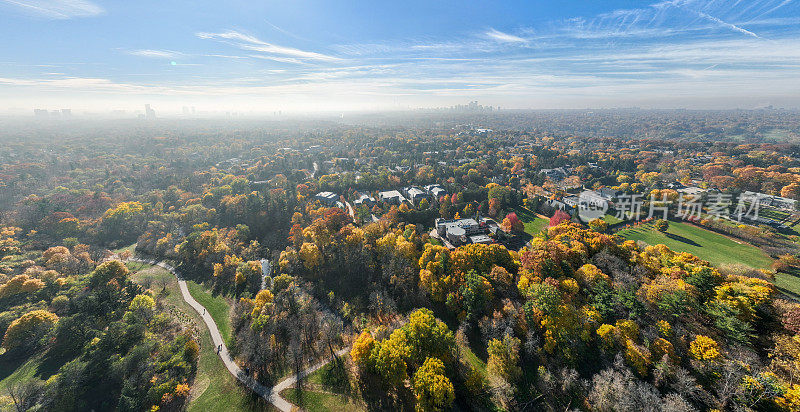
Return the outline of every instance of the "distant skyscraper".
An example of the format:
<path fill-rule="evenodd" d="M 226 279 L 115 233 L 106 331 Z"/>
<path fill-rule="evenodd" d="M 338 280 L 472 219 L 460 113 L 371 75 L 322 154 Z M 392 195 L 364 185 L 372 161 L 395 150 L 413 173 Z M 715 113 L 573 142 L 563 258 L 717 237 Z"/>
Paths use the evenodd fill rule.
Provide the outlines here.
<path fill-rule="evenodd" d="M 189 107 L 185 106 L 183 106 L 182 109 L 183 115 L 187 115 L 191 112 L 189 112 Z"/>
<path fill-rule="evenodd" d="M 195 108 L 193 105 L 191 108 L 191 113 L 194 114 L 195 114 Z"/>
<path fill-rule="evenodd" d="M 150 104 L 145 104 L 145 117 L 148 119 L 154 119 L 156 116 L 155 111 L 151 108 Z"/>
<path fill-rule="evenodd" d="M 63 117 L 69 117 L 72 115 L 71 110 L 72 109 L 61 109 L 61 113 Z"/>
<path fill-rule="evenodd" d="M 48 111 L 45 109 L 34 109 L 34 111 L 35 117 L 40 118 L 47 118 L 49 115 Z"/>

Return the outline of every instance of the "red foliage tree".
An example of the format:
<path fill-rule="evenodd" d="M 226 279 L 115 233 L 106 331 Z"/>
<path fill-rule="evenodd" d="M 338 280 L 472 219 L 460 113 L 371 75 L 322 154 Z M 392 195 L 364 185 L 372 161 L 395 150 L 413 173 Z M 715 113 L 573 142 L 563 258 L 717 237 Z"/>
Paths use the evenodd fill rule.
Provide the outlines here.
<path fill-rule="evenodd" d="M 564 221 L 568 221 L 570 218 L 569 214 L 565 212 L 562 210 L 557 210 L 551 218 L 550 217 L 549 226 L 552 227 L 556 226 Z"/>
<path fill-rule="evenodd" d="M 331 232 L 336 232 L 349 223 L 353 222 L 351 218 L 343 209 L 337 207 L 333 207 L 326 210 L 323 217 L 326 224 L 328 228 Z"/>
<path fill-rule="evenodd" d="M 505 231 L 510 232 L 520 232 L 524 231 L 524 225 L 523 223 L 514 212 L 508 214 L 502 223 L 502 227 Z"/>

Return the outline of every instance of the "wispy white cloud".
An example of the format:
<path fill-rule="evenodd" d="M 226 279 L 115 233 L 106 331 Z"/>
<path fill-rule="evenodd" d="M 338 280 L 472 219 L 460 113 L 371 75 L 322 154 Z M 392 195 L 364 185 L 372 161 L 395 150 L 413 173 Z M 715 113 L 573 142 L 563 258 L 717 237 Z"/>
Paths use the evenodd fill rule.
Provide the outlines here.
<path fill-rule="evenodd" d="M 756 38 L 761 38 L 756 34 L 736 25 L 722 20 L 716 17 L 707 14 L 703 12 L 698 12 L 699 16 L 709 20 L 722 26 L 729 28 L 733 30 Z"/>
<path fill-rule="evenodd" d="M 513 43 L 525 43 L 528 41 L 521 37 L 499 31 L 493 28 L 484 33 L 484 35 L 492 39 L 500 42 Z"/>
<path fill-rule="evenodd" d="M 102 7 L 88 0 L 0 0 L 17 8 L 26 13 L 39 17 L 49 19 L 68 19 L 84 17 L 93 17 L 104 13 L 105 11 Z"/>
<path fill-rule="evenodd" d="M 269 55 L 259 55 L 251 54 L 247 56 L 256 59 L 267 60 L 285 63 L 301 64 L 305 64 L 305 62 L 299 59 L 287 57 L 281 57 Z"/>
<path fill-rule="evenodd" d="M 203 32 L 196 33 L 197 38 L 225 41 L 243 50 L 253 51 L 282 56 L 294 59 L 295 61 L 304 60 L 331 61 L 341 60 L 336 57 L 320 53 L 301 50 L 296 48 L 281 46 L 263 41 L 254 36 L 235 31 L 228 31 L 219 33 Z"/>
<path fill-rule="evenodd" d="M 183 55 L 183 53 L 175 51 L 167 50 L 139 49 L 141 50 L 134 50 L 126 52 L 131 55 L 143 57 L 160 58 L 174 58 L 179 57 Z"/>
<path fill-rule="evenodd" d="M 760 36 L 748 28 L 749 26 L 767 24 L 775 26 L 790 26 L 797 23 L 794 19 L 787 19 L 775 12 L 790 4 L 792 0 L 760 0 L 731 2 L 708 0 L 665 0 L 637 8 L 627 9 L 620 9 L 590 17 L 577 17 L 566 20 L 560 25 L 556 24 L 553 35 L 561 34 L 582 39 L 635 37 L 644 38 L 663 38 L 683 34 L 706 34 L 723 31 L 727 31 L 744 34 L 751 37 Z"/>

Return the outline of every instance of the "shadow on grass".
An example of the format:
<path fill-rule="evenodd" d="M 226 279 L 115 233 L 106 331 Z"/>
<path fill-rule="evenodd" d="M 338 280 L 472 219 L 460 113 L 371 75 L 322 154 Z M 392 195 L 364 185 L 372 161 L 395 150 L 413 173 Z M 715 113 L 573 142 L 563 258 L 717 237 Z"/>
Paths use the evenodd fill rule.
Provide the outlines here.
<path fill-rule="evenodd" d="M 53 375 L 57 373 L 62 366 L 71 360 L 71 357 L 66 355 L 64 356 L 52 356 L 49 354 L 47 354 L 37 368 L 36 372 L 36 376 L 43 380 L 47 380 L 49 378 Z"/>
<path fill-rule="evenodd" d="M 799 295 L 792 291 L 788 289 L 781 287 L 777 287 L 778 290 L 786 296 L 797 302 L 800 302 L 800 295 Z"/>
<path fill-rule="evenodd" d="M 782 293 L 788 297 L 796 301 L 800 302 L 800 294 L 796 289 L 794 290 L 779 286 L 776 285 L 777 289 Z M 795 280 L 795 281 L 800 280 L 800 269 L 790 268 L 789 269 L 779 272 L 785 276 L 789 276 Z"/>
<path fill-rule="evenodd" d="M 678 235 L 670 233 L 664 233 L 667 237 L 673 240 L 679 241 L 690 245 L 698 247 L 702 247 L 703 246 L 694 241 L 690 239 L 683 236 Z"/>
<path fill-rule="evenodd" d="M 7 352 L 0 356 L 0 380 L 5 379 L 26 363 L 37 358 L 41 359 L 35 370 L 34 376 L 42 380 L 46 380 L 56 373 L 61 367 L 71 359 L 69 356 L 53 356 L 51 353 L 37 354 L 36 353 L 27 355 L 21 353 Z"/>
<path fill-rule="evenodd" d="M 527 233 L 523 232 L 524 233 L 519 233 L 515 235 L 511 238 L 500 242 L 509 249 L 514 250 L 519 250 L 529 242 L 533 237 L 533 236 Z"/>
<path fill-rule="evenodd" d="M 16 371 L 21 365 L 27 362 L 28 358 L 20 356 L 14 356 L 15 354 L 7 352 L 0 356 L 0 381 L 6 378 Z"/>
<path fill-rule="evenodd" d="M 336 358 L 335 359 L 322 368 L 321 377 L 320 381 L 323 388 L 328 391 L 333 393 L 345 395 L 349 398 L 354 396 L 355 394 L 351 386 L 348 373 L 342 358 Z"/>

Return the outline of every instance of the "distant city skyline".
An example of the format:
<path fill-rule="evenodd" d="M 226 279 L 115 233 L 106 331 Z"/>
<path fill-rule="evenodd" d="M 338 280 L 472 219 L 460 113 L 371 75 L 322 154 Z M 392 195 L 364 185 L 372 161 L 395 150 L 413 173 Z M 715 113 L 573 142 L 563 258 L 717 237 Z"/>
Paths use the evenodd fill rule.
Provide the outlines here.
<path fill-rule="evenodd" d="M 0 114 L 12 109 L 33 117 L 33 109 L 55 111 L 69 106 L 73 113 L 123 111 L 143 113 L 145 103 L 160 113 L 191 114 L 210 111 L 271 112 L 382 110 L 445 107 L 472 103 L 508 109 L 587 108 L 623 107 L 717 109 L 800 106 L 800 0 L 673 0 L 653 2 L 631 1 L 508 1 L 491 3 L 470 1 L 367 3 L 347 1 L 246 2 L 240 1 L 115 2 L 96 0 L 0 0 L 0 33 L 6 40 L 0 48 Z"/>

